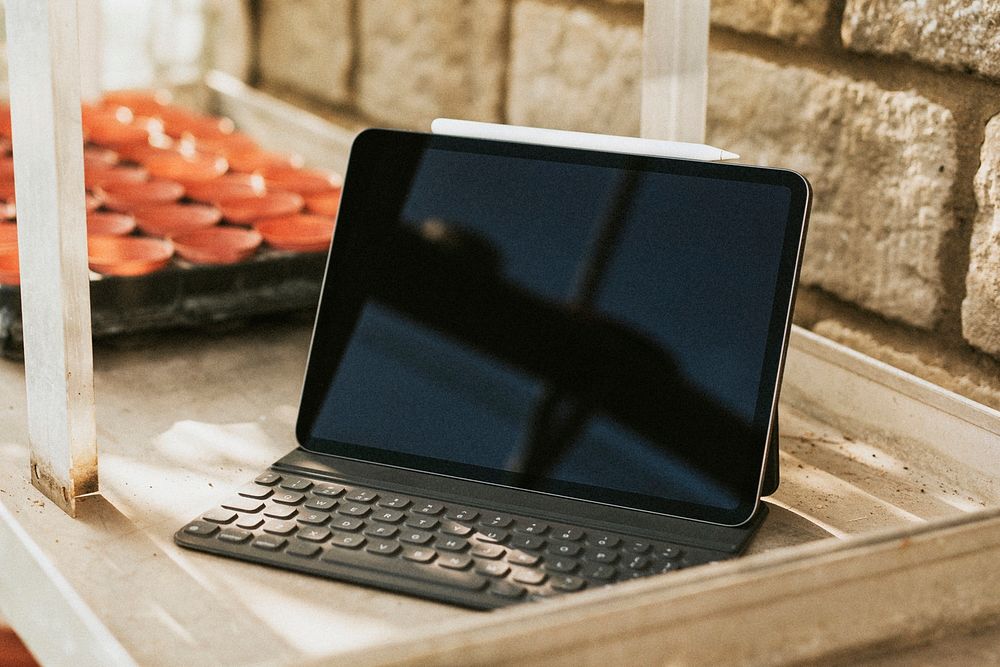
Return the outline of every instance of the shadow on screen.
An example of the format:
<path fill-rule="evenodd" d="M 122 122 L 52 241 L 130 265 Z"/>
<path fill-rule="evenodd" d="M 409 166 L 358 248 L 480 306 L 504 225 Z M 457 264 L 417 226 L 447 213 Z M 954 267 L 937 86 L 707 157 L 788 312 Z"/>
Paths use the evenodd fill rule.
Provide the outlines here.
<path fill-rule="evenodd" d="M 507 468 L 526 482 L 551 475 L 596 415 L 610 420 L 728 488 L 736 487 L 752 454 L 732 443 L 748 441 L 750 424 L 684 378 L 670 354 L 653 339 L 625 323 L 591 308 L 623 220 L 608 219 L 590 257 L 586 259 L 574 297 L 566 304 L 545 298 L 504 278 L 501 253 L 482 235 L 439 219 L 428 219 L 416 226 L 395 224 L 380 259 L 393 269 L 373 272 L 376 281 L 368 286 L 371 299 L 459 343 L 540 381 L 544 390 L 533 409 L 527 433 Z"/>

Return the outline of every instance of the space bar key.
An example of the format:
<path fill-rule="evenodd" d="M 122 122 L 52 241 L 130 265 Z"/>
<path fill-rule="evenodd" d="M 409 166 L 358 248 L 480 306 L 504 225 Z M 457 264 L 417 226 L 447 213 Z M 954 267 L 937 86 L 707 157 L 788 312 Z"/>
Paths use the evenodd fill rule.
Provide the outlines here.
<path fill-rule="evenodd" d="M 434 565 L 417 565 L 394 558 L 368 554 L 362 551 L 355 551 L 332 546 L 320 559 L 331 564 L 342 565 L 435 584 L 468 590 L 480 590 L 486 586 L 486 579 L 470 571 L 443 570 Z"/>

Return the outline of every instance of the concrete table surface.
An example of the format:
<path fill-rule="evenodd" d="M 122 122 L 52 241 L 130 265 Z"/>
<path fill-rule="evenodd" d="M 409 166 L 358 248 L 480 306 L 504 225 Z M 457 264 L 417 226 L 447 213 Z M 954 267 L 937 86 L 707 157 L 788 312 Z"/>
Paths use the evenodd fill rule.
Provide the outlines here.
<path fill-rule="evenodd" d="M 12 555 L 14 565 L 0 570 L 0 610 L 43 661 L 76 651 L 97 661 L 148 664 L 281 664 L 346 657 L 361 649 L 414 641 L 451 627 L 468 629 L 532 614 L 516 607 L 487 614 L 179 549 L 171 539 L 178 527 L 226 497 L 295 446 L 293 429 L 311 327 L 304 319 L 293 319 L 219 333 L 177 332 L 96 345 L 95 365 L 101 494 L 81 501 L 79 519 L 70 519 L 28 483 L 23 367 L 12 361 L 0 361 L 0 554 Z M 997 504 L 987 481 L 970 479 L 970 485 L 952 489 L 954 471 L 918 461 L 906 466 L 888 445 L 856 440 L 790 406 L 782 411 L 782 487 L 771 501 L 772 513 L 749 551 L 757 555 L 820 540 L 834 541 L 868 531 L 909 525 Z"/>

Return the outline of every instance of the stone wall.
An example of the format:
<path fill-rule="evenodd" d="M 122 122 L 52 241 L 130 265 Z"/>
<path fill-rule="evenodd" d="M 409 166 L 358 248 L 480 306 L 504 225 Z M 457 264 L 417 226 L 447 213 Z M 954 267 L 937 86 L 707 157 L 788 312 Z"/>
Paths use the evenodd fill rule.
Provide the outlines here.
<path fill-rule="evenodd" d="M 1000 32 L 1000 0 L 713 0 L 707 141 L 739 153 L 744 161 L 796 168 L 811 178 L 816 194 L 796 321 L 986 403 L 1000 408 Z M 353 124 L 375 124 L 424 129 L 438 115 L 633 135 L 639 128 L 643 5 L 636 0 L 257 0 L 245 4 L 251 23 L 249 78 L 262 88 Z"/>

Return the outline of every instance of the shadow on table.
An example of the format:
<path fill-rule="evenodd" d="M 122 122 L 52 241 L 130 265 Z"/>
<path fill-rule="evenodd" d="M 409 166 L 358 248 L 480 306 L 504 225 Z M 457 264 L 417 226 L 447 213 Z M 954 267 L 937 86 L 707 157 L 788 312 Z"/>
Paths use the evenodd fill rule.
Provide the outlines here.
<path fill-rule="evenodd" d="M 91 602 L 94 611 L 122 642 L 139 664 L 156 663 L 196 664 L 221 661 L 230 664 L 254 663 L 283 651 L 294 654 L 294 650 L 285 639 L 269 630 L 267 624 L 249 614 L 226 590 L 204 572 L 195 556 L 180 561 L 170 556 L 160 544 L 134 525 L 132 521 L 101 495 L 84 497 L 78 505 L 78 519 L 95 529 L 94 542 L 79 552 L 78 573 L 112 573 L 118 581 L 110 584 L 97 578 L 75 581 L 76 586 L 87 591 L 84 597 Z M 216 647 L 226 647 L 222 655 Z"/>

